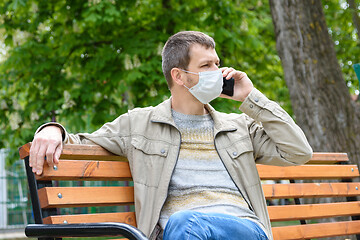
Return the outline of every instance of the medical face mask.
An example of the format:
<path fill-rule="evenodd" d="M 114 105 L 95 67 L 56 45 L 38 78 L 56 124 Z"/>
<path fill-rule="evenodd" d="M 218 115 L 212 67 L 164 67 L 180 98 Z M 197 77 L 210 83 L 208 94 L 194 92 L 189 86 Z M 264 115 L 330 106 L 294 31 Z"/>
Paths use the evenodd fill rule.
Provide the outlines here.
<path fill-rule="evenodd" d="M 194 86 L 190 88 L 184 85 L 194 97 L 198 99 L 201 103 L 206 104 L 216 98 L 220 95 L 222 91 L 223 79 L 221 70 L 212 71 L 208 71 L 196 73 L 188 71 L 181 69 L 182 71 L 193 74 L 199 75 L 199 82 Z"/>

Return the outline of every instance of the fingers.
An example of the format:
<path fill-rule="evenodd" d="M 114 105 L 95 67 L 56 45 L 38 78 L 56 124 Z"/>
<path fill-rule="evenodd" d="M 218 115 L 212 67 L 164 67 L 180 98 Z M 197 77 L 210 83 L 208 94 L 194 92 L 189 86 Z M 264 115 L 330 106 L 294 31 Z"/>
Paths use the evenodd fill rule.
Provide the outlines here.
<path fill-rule="evenodd" d="M 45 159 L 46 149 L 46 148 L 45 144 L 41 144 L 39 148 L 39 150 L 36 158 L 37 158 L 36 170 L 36 174 L 39 175 L 41 175 Z M 33 171 L 34 173 L 34 170 Z"/>
<path fill-rule="evenodd" d="M 62 140 L 61 131 L 56 127 L 52 128 L 48 127 L 36 134 L 33 140 L 30 150 L 30 155 L 29 164 L 33 172 L 39 175 L 42 174 L 43 170 L 45 160 L 49 166 L 52 166 L 59 163 L 59 159 L 62 149 Z"/>
<path fill-rule="evenodd" d="M 62 148 L 62 143 L 60 143 L 56 149 L 54 155 L 54 163 L 57 164 L 59 163 L 59 159 L 62 151 L 63 146 Z"/>
<path fill-rule="evenodd" d="M 32 171 L 37 174 L 41 174 L 45 158 L 45 147 L 43 144 L 39 144 L 38 141 L 33 141 L 32 145 L 30 149 L 30 160 L 29 164 L 31 168 L 32 166 Z"/>
<path fill-rule="evenodd" d="M 52 167 L 54 164 L 54 160 L 53 162 L 55 150 L 57 146 L 55 142 L 54 144 L 49 144 L 46 150 L 46 153 L 45 158 L 48 164 L 48 165 Z"/>
<path fill-rule="evenodd" d="M 235 68 L 224 67 L 222 69 L 221 67 L 222 74 L 223 72 L 223 77 L 226 77 L 227 81 L 228 80 L 233 77 L 234 79 L 239 80 L 244 79 L 242 78 L 247 77 L 247 74 L 244 72 L 239 71 L 234 69 Z"/>
<path fill-rule="evenodd" d="M 242 78 L 247 77 L 246 73 L 244 72 L 239 71 L 234 69 L 235 68 L 229 67 L 231 68 L 227 67 L 223 67 L 222 69 L 221 67 L 222 74 L 223 72 L 223 77 L 226 77 L 227 80 L 230 80 L 228 79 L 233 78 L 237 80 L 241 80 Z"/>
<path fill-rule="evenodd" d="M 229 67 L 222 67 L 220 68 L 219 69 L 223 72 Z"/>
<path fill-rule="evenodd" d="M 42 143 L 37 155 L 36 174 L 40 175 L 43 171 L 44 162 L 46 159 L 47 164 L 51 167 L 55 166 L 53 165 L 59 163 L 59 159 L 62 149 L 62 145 L 61 141 L 51 140 L 49 140 L 43 143 Z"/>
<path fill-rule="evenodd" d="M 223 67 L 222 69 L 221 67 L 222 74 L 223 72 L 223 77 L 226 77 L 227 80 L 231 78 L 233 74 L 232 72 L 236 71 L 235 70 L 234 68 Z"/>
<path fill-rule="evenodd" d="M 39 149 L 40 145 L 35 142 L 36 141 L 33 141 L 30 149 L 29 164 L 30 167 L 32 167 L 33 172 L 36 172 L 37 160 L 37 156 Z"/>
<path fill-rule="evenodd" d="M 234 86 L 234 94 L 231 98 L 225 95 L 220 95 L 220 97 L 233 99 L 234 100 L 243 102 L 245 99 L 252 90 L 254 87 L 251 81 L 248 77 L 246 73 L 241 71 L 235 70 L 234 68 L 228 67 L 223 67 L 219 69 L 222 71 L 222 76 L 228 80 L 233 77 L 235 81 Z"/>
<path fill-rule="evenodd" d="M 58 164 L 59 160 L 54 157 L 55 154 L 59 144 L 55 143 L 40 143 L 38 141 L 34 142 L 33 141 L 30 151 L 30 160 L 29 164 L 31 168 L 32 166 L 32 171 L 38 175 L 41 175 L 43 170 L 44 162 L 46 161 L 49 166 L 53 166 L 54 164 Z M 60 154 L 57 154 L 60 156 L 61 152 L 61 148 L 60 150 Z"/>

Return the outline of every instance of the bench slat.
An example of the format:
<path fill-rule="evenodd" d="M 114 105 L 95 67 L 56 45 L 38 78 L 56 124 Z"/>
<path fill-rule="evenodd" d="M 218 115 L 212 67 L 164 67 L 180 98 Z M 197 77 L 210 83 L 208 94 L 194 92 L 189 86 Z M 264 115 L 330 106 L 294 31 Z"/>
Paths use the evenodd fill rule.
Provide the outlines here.
<path fill-rule="evenodd" d="M 57 166 L 57 170 L 54 170 L 54 168 L 50 167 L 45 163 L 43 173 L 41 176 L 36 176 L 37 180 L 72 180 L 79 181 L 98 180 L 96 181 L 105 180 L 117 181 L 126 180 L 132 180 L 128 162 L 108 161 L 90 161 L 86 160 L 82 161 L 70 160 L 61 160 Z"/>
<path fill-rule="evenodd" d="M 98 161 L 91 161 L 61 160 L 56 171 L 52 168 L 48 167 L 46 163 L 44 167 L 44 173 L 36 178 L 39 180 L 105 180 L 103 179 L 111 180 L 131 180 L 131 171 L 130 173 L 128 162 Z M 257 167 L 261 180 L 299 179 L 322 179 L 345 178 L 351 178 L 358 177 L 359 173 L 357 165 L 308 165 L 283 167 L 263 165 L 258 164 Z"/>
<path fill-rule="evenodd" d="M 358 177 L 359 173 L 357 165 L 306 165 L 298 166 L 280 167 L 276 166 L 262 165 L 258 164 L 257 168 L 259 175 L 262 180 L 270 180 L 293 179 L 332 179 L 351 178 Z"/>
<path fill-rule="evenodd" d="M 355 221 L 347 222 L 336 222 L 326 223 L 310 224 L 293 226 L 277 227 L 272 228 L 273 235 L 275 240 L 288 240 L 307 239 L 327 237 L 331 237 L 347 235 L 358 234 L 360 233 L 360 220 Z"/>
<path fill-rule="evenodd" d="M 70 144 L 64 146 L 60 159 L 67 159 L 88 160 L 109 160 L 124 161 L 128 161 L 127 158 L 121 156 L 115 155 L 101 147 L 97 145 L 86 145 Z"/>
<path fill-rule="evenodd" d="M 344 202 L 334 203 L 314 204 L 295 205 L 275 206 L 269 206 L 268 210 L 271 221 L 285 221 L 306 219 L 325 218 L 340 216 L 353 216 L 360 215 L 360 201 L 356 201 L 352 202 Z"/>
<path fill-rule="evenodd" d="M 317 153 L 313 153 L 313 155 L 309 162 L 306 163 L 309 164 L 335 164 L 344 162 L 348 162 L 349 160 L 347 153 L 333 153 L 319 152 L 315 152 Z"/>
<path fill-rule="evenodd" d="M 124 161 L 128 161 L 127 158 L 120 156 L 116 155 L 97 145 L 91 145 L 71 144 L 66 144 L 63 146 L 63 150 L 60 159 L 64 159 L 85 160 L 105 160 Z M 19 151 L 20 157 L 22 159 L 23 159 L 28 156 L 30 151 L 31 144 L 30 142 L 20 147 Z"/>
<path fill-rule="evenodd" d="M 76 207 L 103 206 L 112 206 L 132 204 L 134 203 L 134 187 L 46 187 L 38 190 L 40 200 L 40 204 L 42 208 L 53 208 Z M 59 193 L 61 194 L 61 198 L 59 198 Z"/>
<path fill-rule="evenodd" d="M 113 154 L 101 147 L 96 145 L 89 145 L 69 144 L 64 145 L 62 154 L 60 157 L 61 159 L 92 160 L 107 160 L 128 161 L 125 157 L 118 156 Z M 348 157 L 346 153 L 335 153 L 319 152 L 315 152 L 312 157 L 308 164 L 333 164 L 343 162 L 347 162 L 349 161 Z M 20 158 L 23 159 L 29 155 L 29 151 L 32 143 L 28 143 L 24 145 L 19 149 Z"/>
<path fill-rule="evenodd" d="M 29 156 L 30 149 L 31 145 L 31 142 L 30 142 L 28 143 L 27 143 L 20 147 L 19 150 L 20 159 L 24 159 L 28 156 Z"/>
<path fill-rule="evenodd" d="M 284 184 L 262 184 L 263 189 L 266 199 L 291 198 L 303 198 L 326 197 L 355 196 L 360 195 L 360 183 L 356 182 L 352 183 L 306 183 Z"/>
<path fill-rule="evenodd" d="M 129 224 L 133 226 L 136 226 L 135 213 L 133 212 L 118 212 L 114 213 L 106 213 L 88 214 L 84 214 L 64 215 L 50 216 L 43 219 L 45 225 L 46 224 L 64 224 L 64 220 L 68 224 L 90 223 L 105 222 L 121 222 Z"/>

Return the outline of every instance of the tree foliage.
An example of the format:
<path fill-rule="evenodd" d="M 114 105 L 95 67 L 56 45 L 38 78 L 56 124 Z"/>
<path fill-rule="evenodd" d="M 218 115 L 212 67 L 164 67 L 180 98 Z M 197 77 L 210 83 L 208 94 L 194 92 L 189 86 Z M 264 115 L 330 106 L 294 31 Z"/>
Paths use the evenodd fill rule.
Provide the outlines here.
<path fill-rule="evenodd" d="M 161 49 L 169 36 L 181 30 L 196 30 L 205 32 L 214 38 L 217 44 L 216 49 L 221 60 L 221 65 L 233 67 L 246 72 L 253 81 L 255 86 L 272 99 L 280 103 L 291 114 L 291 106 L 282 71 L 280 60 L 277 55 L 270 10 L 267 2 L 256 0 L 228 0 L 216 1 L 198 0 L 194 1 L 188 0 L 177 1 L 173 0 L 102 0 L 73 0 L 46 1 L 34 0 L 5 0 L 0 2 L 0 32 L 8 52 L 0 66 L 0 148 L 7 147 L 11 149 L 14 158 L 17 148 L 26 142 L 31 141 L 36 128 L 46 121 L 55 120 L 65 125 L 70 132 L 93 131 L 106 122 L 134 107 L 142 107 L 157 104 L 171 96 L 161 70 Z M 211 104 L 218 110 L 228 112 L 238 111 L 239 104 L 223 99 L 216 99 Z M 328 10 L 336 8 L 335 0 Z"/>
<path fill-rule="evenodd" d="M 348 2 L 344 0 L 332 0 L 330 1 L 323 1 L 323 7 L 326 20 L 328 26 L 328 30 L 334 42 L 337 57 L 342 70 L 343 75 L 349 89 L 352 94 L 359 90 L 359 81 L 358 81 L 353 68 L 353 64 L 360 63 L 360 42 L 355 25 L 353 21 L 353 14 L 352 14 L 354 10 L 350 8 Z M 357 3 L 357 13 L 360 17 L 360 5 Z"/>
<path fill-rule="evenodd" d="M 169 36 L 181 30 L 198 30 L 203 31 L 214 37 L 217 43 L 217 50 L 224 66 L 229 66 L 246 71 L 258 86 L 276 100 L 288 104 L 287 91 L 281 76 L 281 66 L 275 51 L 269 7 L 258 1 L 180 1 L 155 0 L 137 1 L 18 1 L 1 2 L 1 13 L 6 45 L 10 47 L 7 59 L 3 63 L 0 69 L 1 79 L 1 136 L 0 145 L 9 147 L 13 149 L 32 139 L 33 132 L 39 125 L 54 118 L 65 125 L 70 131 L 92 131 L 131 108 L 157 104 L 171 96 L 161 70 L 161 49 Z M 230 111 L 237 110 L 237 106 L 227 100 L 219 100 L 213 103 L 219 110 Z M 276 88 L 276 92 L 268 91 Z"/>

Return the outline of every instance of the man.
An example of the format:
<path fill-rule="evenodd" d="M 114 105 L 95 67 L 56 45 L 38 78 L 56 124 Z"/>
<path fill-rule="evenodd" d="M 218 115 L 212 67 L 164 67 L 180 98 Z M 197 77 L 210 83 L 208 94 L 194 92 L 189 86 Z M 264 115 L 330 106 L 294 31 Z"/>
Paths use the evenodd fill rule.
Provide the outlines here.
<path fill-rule="evenodd" d="M 269 100 L 257 90 L 244 72 L 225 67 L 219 69 L 219 59 L 216 53 L 214 39 L 200 32 L 187 31 L 177 33 L 169 38 L 163 49 L 163 71 L 171 92 L 171 99 L 165 101 L 158 106 L 132 110 L 104 126 L 92 134 L 68 134 L 61 125 L 52 123 L 41 126 L 35 135 L 30 152 L 30 163 L 35 173 L 41 174 L 45 156 L 49 165 L 58 164 L 63 142 L 74 143 L 99 144 L 110 151 L 128 157 L 133 177 L 135 192 L 136 215 L 138 226 L 151 239 L 260 239 L 272 239 L 271 228 L 265 201 L 255 163 L 279 165 L 288 165 L 303 164 L 311 158 L 312 151 L 302 131 L 279 105 Z M 215 111 L 208 103 L 219 96 L 242 102 L 240 108 L 245 114 L 226 114 Z M 223 77 L 235 79 L 233 97 L 221 94 Z"/>

